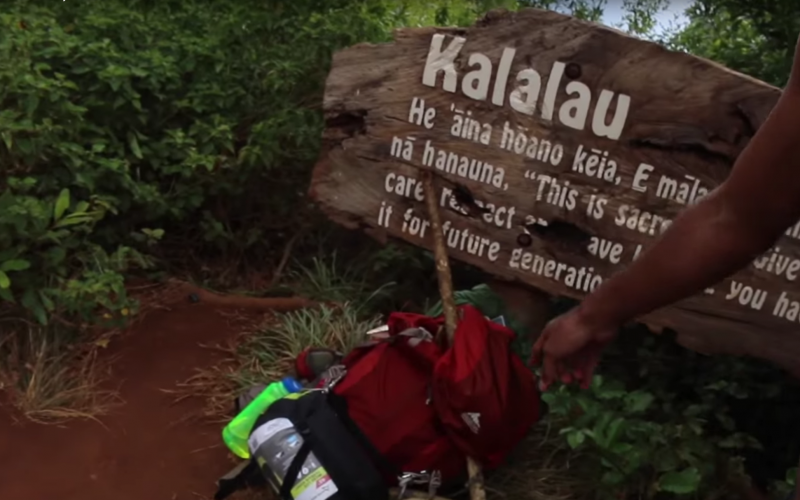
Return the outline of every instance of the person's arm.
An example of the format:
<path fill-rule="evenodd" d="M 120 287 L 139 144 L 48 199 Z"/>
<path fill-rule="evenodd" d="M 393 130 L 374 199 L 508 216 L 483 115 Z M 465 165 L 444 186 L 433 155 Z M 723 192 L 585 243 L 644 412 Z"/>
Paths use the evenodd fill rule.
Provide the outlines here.
<path fill-rule="evenodd" d="M 796 50 L 793 70 L 788 84 L 773 111 L 738 158 L 728 179 L 704 199 L 681 214 L 653 246 L 640 256 L 630 267 L 608 280 L 582 302 L 577 312 L 589 324 L 615 326 L 692 295 L 738 271 L 772 246 L 788 228 L 800 218 L 800 51 Z"/>

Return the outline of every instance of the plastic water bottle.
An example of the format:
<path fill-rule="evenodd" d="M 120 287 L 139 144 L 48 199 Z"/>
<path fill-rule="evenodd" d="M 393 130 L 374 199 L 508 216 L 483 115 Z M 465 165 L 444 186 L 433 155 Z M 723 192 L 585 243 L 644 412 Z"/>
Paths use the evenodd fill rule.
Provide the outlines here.
<path fill-rule="evenodd" d="M 224 443 L 234 454 L 243 459 L 250 459 L 250 453 L 248 445 L 248 439 L 258 417 L 265 412 L 271 404 L 289 394 L 298 392 L 302 389 L 302 385 L 292 377 L 287 377 L 280 381 L 273 382 L 262 391 L 260 395 L 248 404 L 223 430 L 222 434 Z"/>
<path fill-rule="evenodd" d="M 283 418 L 268 420 L 263 417 L 258 420 L 249 440 L 249 449 L 267 481 L 272 487 L 277 496 L 281 498 L 280 491 L 289 469 L 304 442 L 304 440 L 290 420 Z M 291 488 L 291 498 L 296 499 L 332 500 L 342 499 L 338 487 L 331 478 L 329 473 L 322 465 L 312 450 L 300 468 Z"/>

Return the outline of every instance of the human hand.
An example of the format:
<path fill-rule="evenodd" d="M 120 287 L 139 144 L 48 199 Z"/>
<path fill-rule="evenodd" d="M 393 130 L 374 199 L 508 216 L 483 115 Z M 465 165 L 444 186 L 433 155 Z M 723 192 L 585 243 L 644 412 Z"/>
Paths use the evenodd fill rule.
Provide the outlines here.
<path fill-rule="evenodd" d="M 618 327 L 593 324 L 581 315 L 578 307 L 549 322 L 534 346 L 532 360 L 535 365 L 542 365 L 540 388 L 545 391 L 556 380 L 567 384 L 577 382 L 584 388 L 588 388 L 591 383 L 592 377 L 601 357 L 603 348 L 617 336 Z"/>

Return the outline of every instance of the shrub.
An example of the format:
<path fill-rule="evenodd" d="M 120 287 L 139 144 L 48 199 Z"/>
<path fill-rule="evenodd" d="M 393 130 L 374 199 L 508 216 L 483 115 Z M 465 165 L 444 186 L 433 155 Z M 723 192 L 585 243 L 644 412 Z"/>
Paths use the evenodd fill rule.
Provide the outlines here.
<path fill-rule="evenodd" d="M 215 250 L 234 257 L 249 249 L 268 250 L 279 239 L 267 236 L 268 229 L 289 229 L 297 223 L 311 162 L 316 158 L 322 119 L 318 105 L 333 49 L 365 40 L 386 38 L 393 14 L 381 2 L 299 1 L 210 3 L 196 1 L 151 3 L 111 1 L 42 7 L 13 2 L 0 15 L 0 251 L 0 300 L 20 304 L 44 324 L 50 317 L 119 318 L 130 312 L 122 277 L 135 268 L 151 268 L 158 240 L 185 248 Z"/>

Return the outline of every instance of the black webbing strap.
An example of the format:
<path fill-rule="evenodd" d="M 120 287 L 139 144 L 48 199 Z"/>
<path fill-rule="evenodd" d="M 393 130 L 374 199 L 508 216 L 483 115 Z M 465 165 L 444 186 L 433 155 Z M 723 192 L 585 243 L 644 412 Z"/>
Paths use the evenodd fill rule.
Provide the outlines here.
<path fill-rule="evenodd" d="M 329 393 L 329 401 L 343 425 L 359 444 L 369 457 L 372 462 L 380 469 L 382 473 L 391 477 L 398 478 L 403 473 L 395 465 L 390 462 L 376 449 L 372 443 L 353 420 L 349 416 L 347 412 L 346 403 L 345 399 L 334 393 Z"/>
<path fill-rule="evenodd" d="M 249 460 L 239 464 L 239 465 L 217 481 L 218 489 L 214 496 L 214 500 L 224 500 L 237 491 L 254 484 L 263 484 L 264 480 L 260 470 L 254 460 Z"/>
<path fill-rule="evenodd" d="M 304 441 L 294 458 L 288 469 L 281 485 L 279 494 L 283 498 L 289 499 L 293 498 L 291 491 L 296 482 L 300 471 L 311 451 L 311 442 L 310 444 L 306 436 L 304 436 Z"/>

